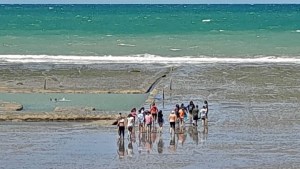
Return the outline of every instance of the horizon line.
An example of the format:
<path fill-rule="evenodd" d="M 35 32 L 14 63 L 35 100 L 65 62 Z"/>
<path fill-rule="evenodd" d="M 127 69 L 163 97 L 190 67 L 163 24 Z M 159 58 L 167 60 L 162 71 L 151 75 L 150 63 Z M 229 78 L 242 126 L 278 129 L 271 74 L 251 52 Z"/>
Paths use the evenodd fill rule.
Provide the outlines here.
<path fill-rule="evenodd" d="M 299 3 L 0 3 L 0 5 L 300 5 L 300 1 Z"/>

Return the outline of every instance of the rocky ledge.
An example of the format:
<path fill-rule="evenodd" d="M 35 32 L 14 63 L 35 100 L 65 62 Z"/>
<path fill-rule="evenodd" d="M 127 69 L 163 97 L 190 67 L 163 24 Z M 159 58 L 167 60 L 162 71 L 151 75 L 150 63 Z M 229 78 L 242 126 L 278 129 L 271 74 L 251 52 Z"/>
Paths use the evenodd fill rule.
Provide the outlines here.
<path fill-rule="evenodd" d="M 10 102 L 6 102 L 0 101 L 0 111 L 19 111 L 23 110 L 23 105 L 22 105 L 18 103 Z"/>

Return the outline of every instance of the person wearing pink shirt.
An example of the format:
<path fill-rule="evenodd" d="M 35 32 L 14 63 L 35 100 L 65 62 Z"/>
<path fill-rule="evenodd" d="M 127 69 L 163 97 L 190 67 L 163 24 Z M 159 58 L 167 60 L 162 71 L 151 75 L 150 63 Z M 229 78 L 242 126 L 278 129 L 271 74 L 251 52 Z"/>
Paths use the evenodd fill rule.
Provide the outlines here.
<path fill-rule="evenodd" d="M 150 112 L 148 112 L 145 117 L 145 120 L 147 128 L 147 132 L 150 132 L 151 134 L 151 131 L 153 119 L 152 114 L 151 116 Z"/>

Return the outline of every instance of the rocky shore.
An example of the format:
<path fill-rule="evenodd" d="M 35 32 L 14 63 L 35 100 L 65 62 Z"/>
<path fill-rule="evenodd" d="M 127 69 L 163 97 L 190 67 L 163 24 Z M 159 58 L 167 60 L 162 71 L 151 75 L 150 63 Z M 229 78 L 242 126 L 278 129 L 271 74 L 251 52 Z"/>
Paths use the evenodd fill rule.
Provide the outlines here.
<path fill-rule="evenodd" d="M 0 79 L 0 93 L 87 93 L 93 93 L 102 94 L 106 93 L 127 94 L 133 94 L 150 93 L 149 98 L 146 102 L 152 102 L 153 98 L 156 94 L 155 85 L 164 77 L 169 74 L 170 68 L 159 64 L 150 65 L 136 64 L 116 64 L 110 65 L 106 64 L 90 65 L 50 65 L 18 64 L 1 66 L 0 71 L 1 74 Z M 52 112 L 23 112 L 21 103 L 0 102 L 0 121 L 83 121 L 106 120 L 115 120 L 118 112 L 107 112 L 97 111 L 90 107 L 74 108 L 76 107 L 58 107 Z"/>
<path fill-rule="evenodd" d="M 5 65 L 0 67 L 0 92 L 24 93 L 29 92 L 45 93 L 49 92 L 68 93 L 144 93 L 149 92 L 149 96 L 145 103 L 147 107 L 154 99 L 164 111 L 169 111 L 176 104 L 187 103 L 192 100 L 201 107 L 204 100 L 209 100 L 209 104 L 214 103 L 215 112 L 222 109 L 227 110 L 229 106 L 234 108 L 233 112 L 238 112 L 246 108 L 251 114 L 255 104 L 258 110 L 268 111 L 268 106 L 279 102 L 283 105 L 283 101 L 297 107 L 299 102 L 299 64 L 293 64 L 288 65 L 282 64 L 202 64 L 198 65 L 178 64 L 161 64 L 157 63 L 149 64 L 115 64 L 79 65 L 37 65 L 33 64 L 19 65 Z M 50 120 L 54 119 L 59 120 L 96 120 L 113 118 L 115 117 L 106 117 L 105 112 L 97 111 L 90 111 L 90 114 L 78 109 L 78 115 L 71 115 L 69 112 L 76 114 L 77 110 L 41 113 L 34 112 L 12 111 L 1 111 L 2 120 L 29 120 L 33 121 Z M 262 123 L 257 118 L 249 125 Z M 113 112 L 110 114 L 118 114 L 118 112 Z M 44 85 L 45 79 L 47 79 L 46 85 Z"/>

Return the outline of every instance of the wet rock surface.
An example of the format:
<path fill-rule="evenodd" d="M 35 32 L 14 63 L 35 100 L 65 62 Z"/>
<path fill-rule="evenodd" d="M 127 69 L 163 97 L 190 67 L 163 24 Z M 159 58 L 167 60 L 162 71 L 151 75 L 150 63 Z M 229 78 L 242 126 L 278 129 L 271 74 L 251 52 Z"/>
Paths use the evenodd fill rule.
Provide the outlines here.
<path fill-rule="evenodd" d="M 16 103 L 12 102 L 8 102 L 0 101 L 0 112 L 6 111 L 10 112 L 8 111 L 21 111 L 23 109 L 23 105 Z"/>

